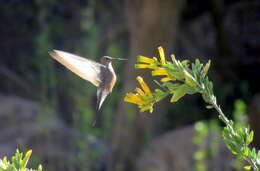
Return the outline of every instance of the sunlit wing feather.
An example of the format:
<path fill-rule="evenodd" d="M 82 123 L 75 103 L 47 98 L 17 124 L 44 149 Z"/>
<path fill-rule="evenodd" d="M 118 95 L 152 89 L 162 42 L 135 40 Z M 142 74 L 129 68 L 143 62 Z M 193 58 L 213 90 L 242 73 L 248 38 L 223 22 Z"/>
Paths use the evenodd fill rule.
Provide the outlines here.
<path fill-rule="evenodd" d="M 96 86 L 99 86 L 101 82 L 101 68 L 106 66 L 91 60 L 66 52 L 58 50 L 54 50 L 48 53 L 56 60 L 62 64 L 70 70 L 82 78 L 88 81 L 89 81 Z"/>

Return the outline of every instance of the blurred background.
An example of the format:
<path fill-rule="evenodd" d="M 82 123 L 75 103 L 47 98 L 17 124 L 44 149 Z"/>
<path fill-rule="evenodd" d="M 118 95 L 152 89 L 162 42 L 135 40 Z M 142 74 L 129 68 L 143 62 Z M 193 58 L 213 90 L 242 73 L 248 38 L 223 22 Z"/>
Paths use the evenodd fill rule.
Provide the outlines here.
<path fill-rule="evenodd" d="M 137 85 L 135 77 L 142 73 L 149 84 L 156 87 L 149 73 L 134 69 L 137 55 L 158 56 L 157 47 L 162 46 L 168 56 L 173 53 L 179 60 L 188 59 L 192 61 L 197 57 L 203 62 L 212 59 L 212 65 L 209 76 L 214 83 L 215 93 L 220 104 L 228 117 L 243 123 L 249 123 L 255 132 L 254 147 L 260 149 L 260 96 L 259 92 L 260 36 L 260 2 L 256 0 L 129 0 L 7 0 L 0 0 L 0 7 L 0 157 L 13 155 L 17 147 L 22 151 L 33 149 L 30 165 L 34 167 L 41 162 L 44 170 L 99 171 L 130 171 L 139 170 L 144 171 L 195 170 L 199 171 L 214 170 L 241 170 L 241 164 L 228 152 L 219 135 L 222 124 L 218 122 L 216 112 L 205 108 L 205 104 L 199 95 L 186 96 L 177 103 L 170 103 L 168 98 L 156 105 L 154 113 L 139 113 L 135 105 L 123 102 L 124 94 L 133 90 Z M 94 128 L 90 125 L 95 114 L 96 98 L 96 89 L 92 84 L 81 79 L 50 57 L 47 52 L 53 49 L 60 49 L 99 61 L 101 56 L 106 55 L 117 57 L 128 58 L 128 62 L 114 62 L 113 65 L 118 76 L 118 80 L 112 94 L 108 96 L 101 110 L 98 126 Z"/>

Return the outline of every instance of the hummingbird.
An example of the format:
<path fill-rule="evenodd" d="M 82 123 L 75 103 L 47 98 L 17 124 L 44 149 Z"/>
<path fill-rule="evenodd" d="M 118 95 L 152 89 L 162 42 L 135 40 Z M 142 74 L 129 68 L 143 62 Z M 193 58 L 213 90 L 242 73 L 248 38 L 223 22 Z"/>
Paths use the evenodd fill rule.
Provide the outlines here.
<path fill-rule="evenodd" d="M 84 58 L 77 55 L 66 52 L 59 50 L 53 50 L 49 52 L 50 56 L 66 67 L 80 77 L 90 82 L 94 85 L 98 87 L 97 90 L 97 112 L 101 107 L 108 94 L 111 93 L 116 82 L 116 78 L 117 78 L 114 70 L 112 66 L 112 60 L 126 60 L 128 59 L 120 58 L 115 58 L 107 56 L 103 56 L 101 59 L 101 63 L 96 62 L 90 59 Z"/>

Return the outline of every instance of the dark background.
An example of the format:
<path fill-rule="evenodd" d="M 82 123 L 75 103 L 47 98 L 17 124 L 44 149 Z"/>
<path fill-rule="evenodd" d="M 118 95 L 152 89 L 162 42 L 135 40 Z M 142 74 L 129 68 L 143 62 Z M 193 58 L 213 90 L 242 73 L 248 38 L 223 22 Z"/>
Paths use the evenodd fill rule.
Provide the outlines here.
<path fill-rule="evenodd" d="M 163 151 L 164 143 L 169 144 L 171 149 L 179 149 L 180 153 L 186 154 L 182 143 L 192 144 L 191 138 L 187 132 L 179 132 L 186 129 L 193 129 L 192 124 L 199 120 L 207 120 L 217 117 L 216 113 L 206 109 L 200 95 L 186 96 L 176 104 L 170 103 L 168 98 L 156 105 L 154 114 L 138 113 L 135 105 L 123 102 L 123 98 L 126 92 L 132 91 L 137 85 L 135 77 L 142 74 L 148 82 L 152 79 L 149 73 L 133 69 L 137 55 L 151 56 L 157 56 L 157 47 L 162 46 L 168 56 L 173 53 L 179 59 L 188 59 L 192 61 L 197 58 L 204 62 L 211 58 L 212 64 L 209 76 L 214 83 L 216 95 L 219 103 L 230 119 L 234 110 L 234 101 L 241 98 L 247 106 L 250 123 L 255 132 L 254 146 L 259 149 L 260 145 L 260 108 L 259 84 L 260 44 L 260 2 L 256 0 L 163 0 L 98 0 L 0 0 L 0 157 L 14 153 L 17 147 L 23 151 L 33 149 L 32 167 L 42 162 L 44 170 L 136 170 L 140 167 L 138 163 L 145 163 L 145 157 L 141 157 L 151 144 L 161 153 L 167 153 L 166 157 L 159 160 L 152 158 L 158 156 L 156 151 L 147 157 L 153 161 L 144 166 L 148 170 L 148 166 L 160 161 L 160 166 L 169 163 L 178 163 L 178 152 Z M 127 58 L 128 62 L 114 62 L 114 66 L 118 79 L 113 93 L 106 100 L 102 108 L 100 122 L 96 128 L 90 126 L 95 113 L 96 97 L 96 88 L 88 82 L 81 79 L 48 56 L 48 50 L 57 49 L 66 51 L 99 61 L 100 57 L 104 55 Z M 185 141 L 175 146 L 177 139 L 166 139 L 165 135 L 174 137 L 179 133 Z M 153 169 L 163 171 L 168 169 L 162 167 L 158 168 L 156 163 Z M 176 170 L 186 170 L 180 167 Z M 162 142 L 156 143 L 159 138 Z"/>

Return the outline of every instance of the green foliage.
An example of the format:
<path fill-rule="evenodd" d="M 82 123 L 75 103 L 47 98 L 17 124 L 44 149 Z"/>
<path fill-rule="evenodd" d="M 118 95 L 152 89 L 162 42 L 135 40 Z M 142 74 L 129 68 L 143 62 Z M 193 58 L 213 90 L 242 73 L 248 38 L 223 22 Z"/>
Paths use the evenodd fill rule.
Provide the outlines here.
<path fill-rule="evenodd" d="M 3 157 L 3 159 L 0 159 L 0 171 L 33 171 L 42 171 L 42 167 L 43 166 L 39 165 L 37 170 L 35 170 L 27 168 L 27 165 L 31 155 L 32 151 L 32 150 L 27 151 L 24 157 L 23 158 L 23 153 L 18 151 L 17 149 L 15 155 L 11 157 L 11 162 L 7 160 L 7 157 Z"/>
<path fill-rule="evenodd" d="M 134 66 L 137 68 L 147 68 L 152 70 L 152 76 L 165 76 L 160 80 L 163 85 L 159 84 L 161 88 L 160 92 L 164 92 L 162 97 L 162 93 L 153 93 L 139 75 L 137 78 L 142 87 L 143 91 L 137 88 L 135 93 L 127 93 L 124 100 L 131 103 L 137 104 L 141 111 L 149 110 L 152 112 L 154 103 L 158 102 L 167 95 L 172 95 L 171 102 L 176 102 L 181 99 L 184 95 L 197 93 L 201 94 L 203 99 L 207 103 L 206 107 L 209 109 L 215 109 L 218 113 L 219 119 L 225 123 L 225 126 L 222 132 L 223 139 L 230 151 L 239 158 L 241 158 L 249 163 L 251 167 L 245 167 L 248 169 L 260 170 L 260 151 L 257 152 L 255 148 L 250 149 L 249 144 L 252 142 L 254 133 L 249 128 L 249 126 L 241 124 L 236 126 L 233 121 L 227 118 L 218 104 L 213 91 L 213 83 L 209 79 L 207 75 L 211 63 L 209 60 L 204 66 L 197 58 L 193 64 L 186 60 L 182 61 L 176 60 L 175 56 L 171 54 L 172 61 L 166 61 L 163 50 L 160 46 L 158 49 L 159 53 L 160 61 L 155 57 L 151 58 L 140 56 L 137 58 L 139 63 Z"/>
<path fill-rule="evenodd" d="M 207 158 L 207 153 L 208 151 L 206 147 L 204 147 L 205 145 L 205 143 L 203 143 L 205 139 L 208 134 L 208 127 L 206 122 L 204 122 L 200 121 L 195 124 L 195 129 L 197 133 L 197 135 L 193 137 L 193 143 L 197 145 L 199 149 L 194 153 L 195 166 L 194 167 L 196 171 L 205 171 L 207 170 L 206 161 L 205 161 Z"/>
<path fill-rule="evenodd" d="M 195 162 L 194 167 L 197 171 L 201 171 L 208 170 L 207 168 L 207 164 L 206 160 L 207 160 L 217 155 L 220 143 L 221 128 L 220 124 L 217 119 L 212 119 L 209 121 L 198 121 L 194 126 L 196 133 L 196 134 L 193 138 L 193 143 L 197 146 L 197 150 L 194 154 L 194 158 Z M 233 117 L 235 122 L 235 126 L 238 127 L 242 124 L 243 125 L 247 125 L 248 123 L 248 119 L 246 115 L 246 104 L 241 100 L 236 100 L 234 104 L 234 106 Z M 244 163 L 241 159 L 237 157 L 237 158 L 233 159 L 232 164 L 231 162 L 232 167 L 236 170 L 241 170 L 243 167 L 243 163 Z M 211 136 L 212 133 L 215 136 Z"/>
<path fill-rule="evenodd" d="M 194 167 L 196 171 L 204 171 L 208 170 L 207 161 L 209 159 L 213 158 L 218 155 L 218 151 L 220 143 L 220 126 L 217 120 L 213 119 L 209 121 L 200 121 L 196 123 L 195 123 L 194 127 L 196 132 L 196 134 L 193 138 L 193 143 L 197 146 L 197 150 L 194 154 L 194 158 L 195 162 Z"/>

